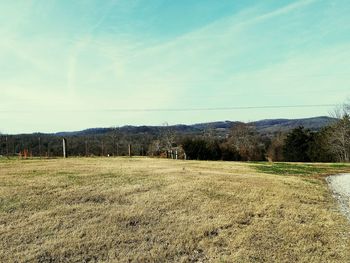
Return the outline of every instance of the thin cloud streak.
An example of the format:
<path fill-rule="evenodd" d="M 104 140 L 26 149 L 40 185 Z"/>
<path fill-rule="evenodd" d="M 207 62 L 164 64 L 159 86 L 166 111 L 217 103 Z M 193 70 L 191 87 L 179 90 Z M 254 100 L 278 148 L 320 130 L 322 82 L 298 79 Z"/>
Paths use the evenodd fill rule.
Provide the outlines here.
<path fill-rule="evenodd" d="M 189 122 L 195 122 L 205 117 L 176 114 L 134 114 L 126 112 L 104 116 L 98 109 L 123 109 L 132 108 L 153 109 L 203 108 L 232 107 L 236 105 L 275 105 L 286 102 L 297 105 L 332 104 L 342 102 L 342 98 L 348 94 L 350 59 L 350 40 L 345 33 L 350 23 L 345 2 L 340 0 L 331 8 L 328 2 L 310 0 L 293 2 L 283 6 L 278 2 L 261 2 L 246 6 L 197 25 L 181 24 L 182 20 L 169 22 L 167 17 L 155 20 L 162 15 L 160 0 L 146 6 L 140 2 L 107 1 L 103 5 L 98 1 L 90 1 L 83 5 L 78 2 L 65 5 L 60 1 L 54 1 L 40 8 L 40 0 L 23 14 L 26 18 L 21 22 L 14 16 L 0 32 L 7 32 L 0 44 L 0 66 L 4 69 L 0 79 L 1 98 L 0 103 L 5 110 L 21 107 L 30 110 L 42 110 L 41 120 L 27 128 L 31 130 L 41 129 L 47 124 L 50 117 L 50 109 L 68 108 L 78 112 L 91 108 L 96 109 L 96 115 L 91 115 L 90 123 L 76 120 L 78 126 L 101 124 L 108 126 L 122 123 L 115 122 L 129 120 L 134 123 Z M 208 119 L 252 119 L 260 117 L 260 113 L 241 113 L 233 115 L 229 112 L 216 113 L 205 114 Z M 324 114 L 323 109 L 307 108 L 303 111 L 283 112 L 281 117 L 320 115 Z M 162 32 L 168 29 L 149 21 L 162 21 L 186 28 L 179 33 L 171 32 L 165 37 Z M 16 121 L 6 120 L 6 125 L 15 129 L 23 129 L 17 125 L 23 120 L 18 115 Z M 59 115 L 56 120 L 62 125 L 61 131 L 69 127 Z M 38 21 L 30 15 L 46 12 Z M 191 12 L 194 21 L 201 12 Z M 23 21 L 29 21 L 28 25 L 22 28 Z M 267 109 L 264 114 L 276 114 Z M 79 10 L 80 16 L 71 16 Z M 141 18 L 145 25 L 140 27 Z M 27 33 L 27 28 L 35 31 Z M 313 20 L 315 14 L 319 19 Z M 191 8 L 189 2 L 186 8 Z"/>

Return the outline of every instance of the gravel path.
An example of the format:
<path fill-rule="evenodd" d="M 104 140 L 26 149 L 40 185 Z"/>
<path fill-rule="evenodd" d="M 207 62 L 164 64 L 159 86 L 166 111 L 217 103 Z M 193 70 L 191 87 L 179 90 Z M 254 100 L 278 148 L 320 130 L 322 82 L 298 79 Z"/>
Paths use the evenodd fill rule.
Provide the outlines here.
<path fill-rule="evenodd" d="M 338 174 L 340 175 L 331 176 L 327 177 L 327 181 L 329 185 L 333 192 L 333 194 L 338 201 L 339 201 L 341 210 L 347 217 L 350 221 L 350 174 Z"/>

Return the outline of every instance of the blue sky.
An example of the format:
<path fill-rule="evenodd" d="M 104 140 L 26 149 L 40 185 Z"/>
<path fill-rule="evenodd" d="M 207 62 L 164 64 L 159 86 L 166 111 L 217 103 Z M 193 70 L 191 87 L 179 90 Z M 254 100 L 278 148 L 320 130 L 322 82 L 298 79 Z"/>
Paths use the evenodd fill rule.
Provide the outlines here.
<path fill-rule="evenodd" d="M 332 107 L 239 110 L 223 111 L 159 112 L 119 112 L 111 109 L 142 109 L 199 108 L 292 105 L 335 104 L 342 103 L 350 94 L 350 2 L 346 0 L 324 1 L 310 0 L 296 1 L 172 0 L 33 0 L 19 1 L 2 0 L 0 7 L 0 133 L 47 132 L 131 124 L 149 124 L 153 125 L 204 122 L 218 120 L 236 120 L 249 121 L 267 118 L 295 118 L 328 115 Z"/>

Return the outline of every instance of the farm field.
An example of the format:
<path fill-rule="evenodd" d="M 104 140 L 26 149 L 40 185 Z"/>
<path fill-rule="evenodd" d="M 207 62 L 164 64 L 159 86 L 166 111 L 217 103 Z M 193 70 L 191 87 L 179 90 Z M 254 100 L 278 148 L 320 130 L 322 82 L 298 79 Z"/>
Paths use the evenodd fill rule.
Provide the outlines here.
<path fill-rule="evenodd" d="M 87 158 L 14 160 L 0 159 L 0 262 L 347 262 L 350 258 L 350 223 L 341 215 L 324 179 L 325 175 L 350 171 L 350 165 L 334 164 L 313 164 L 214 162 L 173 160 L 144 158 L 121 158 Z"/>

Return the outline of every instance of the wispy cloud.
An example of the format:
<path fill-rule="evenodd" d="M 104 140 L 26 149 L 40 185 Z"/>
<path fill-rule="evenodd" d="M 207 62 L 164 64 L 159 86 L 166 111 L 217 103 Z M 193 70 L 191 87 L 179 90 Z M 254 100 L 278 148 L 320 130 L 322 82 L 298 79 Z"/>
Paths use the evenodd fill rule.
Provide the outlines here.
<path fill-rule="evenodd" d="M 347 93 L 347 88 L 350 84 L 348 76 L 350 65 L 349 43 L 350 37 L 346 35 L 350 24 L 348 13 L 350 8 L 342 4 L 342 0 L 337 1 L 333 4 L 325 1 L 307 0 L 283 5 L 279 2 L 260 2 L 253 5 L 247 5 L 229 15 L 218 16 L 215 20 L 194 26 L 183 33 L 165 37 L 155 29 L 161 25 L 151 23 L 143 27 L 138 24 L 136 15 L 142 15 L 145 23 L 161 15 L 160 0 L 146 6 L 141 2 L 108 1 L 102 5 L 97 1 L 88 1 L 83 5 L 79 2 L 65 6 L 59 1 L 44 2 L 34 1 L 25 5 L 28 10 L 17 4 L 7 10 L 20 10 L 22 15 L 8 15 L 11 19 L 0 30 L 4 37 L 0 43 L 0 67 L 4 68 L 0 74 L 0 109 L 18 108 L 18 101 L 23 108 L 48 109 L 64 108 L 68 109 L 149 108 L 200 107 L 299 103 L 311 104 L 315 102 L 338 103 Z M 286 117 L 322 114 L 318 109 L 306 109 L 302 112 L 246 112 L 234 116 L 230 113 L 211 113 L 205 116 L 178 113 L 164 115 L 147 113 L 143 114 L 103 115 L 95 114 L 83 121 L 82 114 L 74 113 L 71 124 L 76 128 L 89 126 L 133 123 L 190 122 L 220 119 L 254 119 L 282 114 Z M 44 117 L 29 129 L 40 129 L 46 126 L 50 113 L 43 113 Z M 22 117 L 16 114 L 17 123 L 6 120 L 7 125 L 15 131 Z M 64 123 L 63 113 L 56 116 L 64 129 L 72 129 Z M 80 16 L 70 16 L 69 12 L 81 12 Z M 181 15 L 179 12 L 179 27 L 187 26 L 181 24 Z M 32 14 L 41 15 L 37 21 Z M 62 24 L 57 18 L 62 18 Z M 43 21 L 51 24 L 45 25 Z"/>

